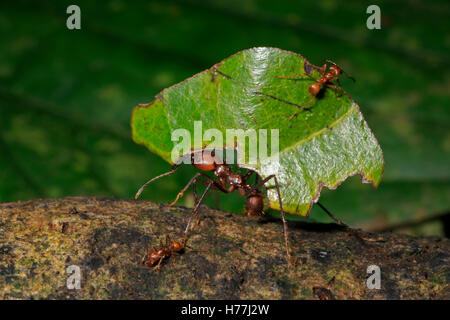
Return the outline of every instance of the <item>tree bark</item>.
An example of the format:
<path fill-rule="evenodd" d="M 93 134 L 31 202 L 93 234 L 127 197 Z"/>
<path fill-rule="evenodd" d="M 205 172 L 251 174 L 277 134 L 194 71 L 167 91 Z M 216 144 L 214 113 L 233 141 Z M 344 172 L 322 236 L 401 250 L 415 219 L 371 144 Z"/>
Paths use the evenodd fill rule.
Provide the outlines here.
<path fill-rule="evenodd" d="M 267 218 L 254 218 L 215 210 L 202 206 L 200 212 L 200 223 L 191 233 L 188 244 L 191 248 L 164 261 L 160 272 L 140 264 L 147 248 L 158 247 L 167 234 L 174 240 L 180 240 L 191 211 L 190 209 L 142 201 L 79 197 L 70 197 L 61 199 L 41 199 L 0 204 L 0 298 L 5 299 L 449 299 L 450 259 L 450 240 L 437 238 L 415 238 L 391 233 L 373 234 L 361 232 L 367 238 L 382 238 L 385 242 L 364 242 L 335 224 L 288 223 L 292 255 L 299 260 L 293 268 L 286 263 L 284 243 L 281 221 Z M 368 289 L 367 284 L 367 269 L 371 264 L 380 267 L 381 289 Z M 80 268 L 80 289 L 68 289 L 67 282 L 74 284 L 75 273 L 67 273 L 67 268 L 72 265 Z"/>

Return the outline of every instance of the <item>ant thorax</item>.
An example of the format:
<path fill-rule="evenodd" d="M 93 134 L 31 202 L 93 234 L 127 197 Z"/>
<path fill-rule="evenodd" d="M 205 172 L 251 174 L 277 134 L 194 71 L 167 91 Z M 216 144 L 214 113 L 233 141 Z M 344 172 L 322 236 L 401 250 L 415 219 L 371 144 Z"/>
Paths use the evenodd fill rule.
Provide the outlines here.
<path fill-rule="evenodd" d="M 242 176 L 238 174 L 230 174 L 228 177 L 228 181 L 230 185 L 232 185 L 241 186 L 243 183 Z"/>
<path fill-rule="evenodd" d="M 217 164 L 215 169 L 214 173 L 220 180 L 225 179 L 231 175 L 232 175 L 231 169 L 226 165 L 224 164 Z"/>

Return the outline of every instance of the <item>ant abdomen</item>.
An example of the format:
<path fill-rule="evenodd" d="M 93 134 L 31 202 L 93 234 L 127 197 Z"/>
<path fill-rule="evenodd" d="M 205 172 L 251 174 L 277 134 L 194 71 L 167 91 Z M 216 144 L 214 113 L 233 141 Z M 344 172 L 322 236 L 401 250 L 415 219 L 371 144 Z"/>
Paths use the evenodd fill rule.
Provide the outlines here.
<path fill-rule="evenodd" d="M 212 163 L 198 163 L 194 164 L 194 167 L 202 171 L 214 171 L 215 169 L 215 164 L 214 162 Z"/>
<path fill-rule="evenodd" d="M 263 213 L 264 205 L 264 200 L 262 196 L 258 194 L 254 194 L 249 196 L 248 196 L 246 200 L 246 209 L 249 217 L 250 216 L 259 216 L 265 214 Z"/>
<path fill-rule="evenodd" d="M 321 85 L 318 83 L 314 83 L 309 86 L 308 90 L 311 95 L 315 96 L 319 93 L 321 89 Z"/>

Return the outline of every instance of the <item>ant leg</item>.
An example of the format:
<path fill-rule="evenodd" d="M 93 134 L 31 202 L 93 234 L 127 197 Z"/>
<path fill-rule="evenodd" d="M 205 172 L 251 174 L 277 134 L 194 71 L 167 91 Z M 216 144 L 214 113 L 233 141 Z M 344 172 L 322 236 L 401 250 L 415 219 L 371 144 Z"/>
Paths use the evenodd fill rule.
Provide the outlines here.
<path fill-rule="evenodd" d="M 198 201 L 198 199 L 196 183 L 194 183 L 193 186 L 194 199 L 194 203 L 195 205 Z M 195 229 L 199 224 L 200 223 L 199 219 L 198 212 L 195 212 L 196 222 L 194 226 Z"/>
<path fill-rule="evenodd" d="M 352 100 L 354 99 L 344 90 L 340 87 L 335 85 L 329 84 L 327 82 L 326 86 L 332 88 L 336 89 L 334 90 L 338 90 L 340 91 L 346 95 Z"/>
<path fill-rule="evenodd" d="M 170 247 L 171 243 L 171 239 L 170 239 L 169 235 L 166 235 L 166 248 L 169 248 L 170 250 L 170 254 L 169 258 L 171 259 L 172 265 L 173 267 L 174 265 L 174 260 L 175 260 L 174 256 L 174 252 Z"/>
<path fill-rule="evenodd" d="M 158 263 L 154 268 L 153 270 L 159 270 L 157 271 L 161 272 L 161 270 L 160 266 L 163 260 L 163 258 L 161 257 Z"/>
<path fill-rule="evenodd" d="M 196 183 L 195 184 L 194 182 L 193 187 L 194 203 L 197 203 L 198 199 L 198 197 Z"/>
<path fill-rule="evenodd" d="M 212 178 L 205 174 L 201 172 L 197 172 L 191 179 L 188 183 L 178 194 L 176 198 L 173 202 L 169 204 L 170 207 L 174 205 L 184 194 L 184 193 L 192 184 L 206 182 L 197 179 L 201 176 L 205 178 L 210 181 L 213 182 L 213 189 L 219 190 L 223 192 L 226 192 L 226 190 Z"/>
<path fill-rule="evenodd" d="M 351 233 L 362 240 L 370 242 L 376 242 L 385 241 L 382 239 L 371 239 L 364 237 L 356 230 L 352 228 L 343 222 L 343 221 L 336 217 L 330 212 L 319 202 L 317 202 L 317 203 L 322 210 L 336 222 L 341 225 L 343 226 Z"/>
<path fill-rule="evenodd" d="M 215 205 L 216 209 L 219 209 L 219 198 L 218 191 L 224 192 L 227 193 L 232 192 L 229 190 L 224 190 L 221 186 L 217 184 L 217 182 L 211 179 L 210 181 L 214 184 L 211 185 L 211 189 L 215 191 L 214 196 L 215 194 Z M 199 183 L 205 186 L 208 186 L 208 183 L 202 180 L 197 180 L 196 183 Z M 195 204 L 196 202 L 197 204 L 196 186 L 196 184 L 193 185 L 194 191 Z M 198 226 L 200 221 L 198 216 L 198 212 L 197 211 L 195 215 L 197 219 L 195 226 L 196 227 Z"/>
<path fill-rule="evenodd" d="M 135 199 L 139 199 L 138 198 L 145 188 L 148 185 L 152 182 L 162 177 L 170 175 L 174 173 L 179 167 L 179 165 L 174 165 L 171 170 L 158 176 L 151 179 L 144 184 L 138 191 L 135 196 Z"/>
<path fill-rule="evenodd" d="M 275 175 L 271 175 L 269 176 L 260 182 L 255 184 L 252 188 L 247 191 L 245 195 L 246 196 L 250 194 L 252 192 L 265 184 L 266 182 L 275 177 Z"/>
<path fill-rule="evenodd" d="M 342 87 L 341 83 L 340 82 L 339 78 L 336 78 L 335 82 L 336 81 L 338 85 L 338 87 Z M 338 89 L 334 88 L 335 90 L 335 94 L 337 98 L 338 94 L 337 96 L 337 90 Z"/>
<path fill-rule="evenodd" d="M 293 119 L 297 114 L 297 113 L 306 108 L 306 106 L 313 102 L 316 97 L 316 96 L 313 95 L 311 99 L 305 104 L 297 109 L 291 116 L 289 119 L 289 121 Z"/>
<path fill-rule="evenodd" d="M 245 183 L 251 176 L 251 175 L 255 172 L 251 170 L 245 174 L 242 178 L 243 182 Z"/>
<path fill-rule="evenodd" d="M 175 262 L 176 256 L 173 252 L 171 252 L 171 256 L 170 257 L 172 262 L 172 266 L 175 266 Z"/>
<path fill-rule="evenodd" d="M 288 233 L 288 228 L 287 223 L 285 218 L 285 214 L 282 207 L 282 200 L 277 179 L 275 175 L 273 175 L 273 179 L 274 179 L 278 197 L 280 205 L 280 211 L 283 223 L 283 227 L 285 242 L 286 251 L 288 263 L 291 264 L 295 265 L 295 264 L 297 260 L 296 259 L 291 257 L 289 246 Z"/>
<path fill-rule="evenodd" d="M 227 193 L 227 190 L 215 180 L 209 176 L 204 173 L 201 172 L 201 176 L 205 178 L 209 181 L 213 183 L 212 184 L 211 188 L 218 190 L 222 192 Z M 206 183 L 205 181 L 197 180 L 197 182 L 202 183 Z M 204 184 L 205 186 L 207 185 L 205 184 Z"/>
<path fill-rule="evenodd" d="M 193 249 L 193 248 L 187 245 L 187 240 L 183 239 L 182 238 L 180 245 L 181 243 L 182 248 L 185 249 L 183 248 L 188 248 Z M 197 250 L 192 250 L 195 251 Z"/>
<path fill-rule="evenodd" d="M 246 195 L 251 193 L 254 189 L 255 190 L 271 179 L 274 179 L 275 183 L 276 190 L 280 205 L 280 212 L 283 224 L 283 229 L 284 233 L 285 243 L 287 258 L 289 264 L 295 264 L 297 260 L 292 258 L 290 253 L 288 237 L 288 229 L 284 211 L 282 205 L 282 200 L 279 188 L 279 184 L 277 179 L 275 175 L 271 175 L 266 178 L 260 182 L 258 183 L 248 191 L 247 191 Z"/>
<path fill-rule="evenodd" d="M 200 201 L 204 201 L 202 199 L 198 200 L 196 189 L 196 183 L 199 183 L 211 189 L 216 191 L 216 195 L 217 197 L 217 192 L 220 191 L 224 193 L 230 193 L 234 190 L 235 186 L 231 186 L 230 189 L 225 189 L 216 181 L 207 175 L 203 173 L 199 173 L 202 174 L 200 175 L 205 177 L 210 181 L 209 183 L 205 181 L 198 179 L 196 179 L 193 185 L 194 193 L 195 204 L 196 204 Z M 195 224 L 194 228 L 198 226 L 200 221 L 198 215 L 198 211 L 195 211 L 194 214 L 197 220 L 196 224 Z M 218 199 L 218 197 L 215 198 Z"/>
<path fill-rule="evenodd" d="M 213 183 L 211 187 L 212 190 L 220 191 L 224 193 L 230 193 L 226 190 L 228 189 L 225 189 L 219 184 L 214 180 L 211 177 L 210 180 Z M 205 181 L 199 179 L 195 182 L 204 185 L 202 186 L 207 186 L 209 183 Z"/>
<path fill-rule="evenodd" d="M 310 64 L 309 64 L 311 67 L 317 70 L 320 70 L 320 73 L 323 74 L 325 73 L 326 69 L 326 65 L 321 66 L 321 67 Z"/>
<path fill-rule="evenodd" d="M 266 97 L 277 101 L 282 103 L 294 106 L 300 109 L 301 110 L 306 109 L 305 106 L 301 106 L 295 103 L 285 100 L 275 97 L 275 96 L 262 93 L 263 92 L 254 91 L 253 94 L 261 95 Z M 309 101 L 308 104 L 310 103 Z"/>
<path fill-rule="evenodd" d="M 317 81 L 318 80 L 314 78 L 309 74 L 304 73 L 300 74 L 296 74 L 291 76 L 276 76 L 276 78 L 285 79 L 299 80 L 303 79 L 302 77 L 306 76 L 310 78 L 315 81 Z"/>
<path fill-rule="evenodd" d="M 170 236 L 168 235 L 166 235 L 166 247 L 168 247 L 170 243 Z"/>
<path fill-rule="evenodd" d="M 185 191 L 194 183 L 195 184 L 197 177 L 198 177 L 202 174 L 200 173 L 196 173 L 189 181 L 186 185 L 177 195 L 175 200 L 167 206 L 172 207 L 179 199 L 179 198 L 183 196 Z"/>
<path fill-rule="evenodd" d="M 146 248 L 146 252 L 144 256 L 141 261 L 141 264 L 143 264 L 143 266 L 148 258 L 149 252 L 148 248 Z"/>
<path fill-rule="evenodd" d="M 186 237 L 190 227 L 191 221 L 193 217 L 196 213 L 200 205 L 203 201 L 207 193 L 213 184 L 212 180 L 207 186 L 199 200 L 194 207 L 191 215 L 188 221 L 184 234 L 182 241 L 182 243 L 186 243 Z"/>

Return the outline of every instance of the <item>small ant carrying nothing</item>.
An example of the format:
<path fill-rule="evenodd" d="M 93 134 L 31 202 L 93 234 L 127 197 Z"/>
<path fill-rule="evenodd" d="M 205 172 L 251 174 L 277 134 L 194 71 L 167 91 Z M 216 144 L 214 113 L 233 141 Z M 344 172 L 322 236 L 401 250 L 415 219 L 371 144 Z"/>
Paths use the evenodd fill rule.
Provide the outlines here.
<path fill-rule="evenodd" d="M 164 247 L 161 239 L 160 244 L 160 249 L 153 248 L 150 252 L 144 256 L 141 263 L 149 267 L 153 267 L 154 270 L 159 269 L 161 264 L 165 259 L 169 258 L 175 254 L 173 253 L 179 253 L 186 247 L 188 247 L 185 242 L 184 239 L 180 242 L 174 241 L 170 241 L 169 236 L 166 236 L 166 244 Z"/>
<path fill-rule="evenodd" d="M 298 80 L 300 76 L 307 76 L 316 82 L 312 84 L 307 88 L 312 97 L 307 103 L 302 106 L 295 112 L 292 115 L 289 119 L 290 121 L 300 111 L 304 109 L 311 103 L 312 103 L 324 86 L 334 88 L 336 93 L 337 89 L 350 97 L 349 94 L 342 89 L 340 84 L 339 77 L 342 73 L 354 82 L 355 82 L 355 79 L 347 74 L 347 73 L 334 62 L 330 60 L 321 60 L 326 63 L 321 67 L 314 66 L 305 60 L 304 69 L 305 69 L 305 73 L 288 76 L 277 76 L 277 78 Z M 313 78 L 310 74 L 312 68 L 317 69 L 321 77 L 318 79 Z M 332 84 L 335 80 L 339 85 Z M 329 63 L 332 66 L 328 66 Z"/>
<path fill-rule="evenodd" d="M 289 264 L 293 261 L 291 258 L 288 240 L 288 229 L 279 189 L 278 181 L 275 175 L 270 175 L 258 183 L 258 175 L 253 186 L 246 184 L 248 180 L 255 171 L 250 171 L 245 174 L 239 174 L 233 173 L 229 165 L 218 161 L 214 151 L 205 153 L 206 149 L 190 153 L 192 165 L 202 171 L 195 174 L 178 194 L 175 200 L 168 206 L 173 206 L 189 187 L 193 184 L 194 200 L 194 207 L 184 232 L 182 243 L 185 241 L 193 216 L 198 217 L 198 210 L 206 195 L 210 189 L 217 190 L 224 193 L 230 193 L 237 190 L 240 195 L 246 197 L 246 209 L 248 216 L 259 216 L 263 215 L 264 199 L 259 188 L 263 186 L 269 180 L 274 179 L 276 189 L 279 201 L 281 217 L 283 222 L 284 237 L 287 257 Z M 138 191 L 135 197 L 136 200 L 148 184 L 164 176 L 171 175 L 179 168 L 180 164 L 174 164 L 171 170 L 152 179 L 145 183 Z M 207 187 L 199 199 L 198 197 L 196 187 L 197 182 Z M 213 172 L 217 179 L 216 181 L 204 172 Z M 208 181 L 200 180 L 201 176 Z"/>

